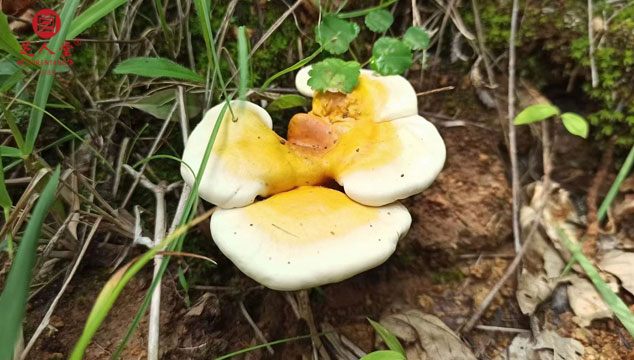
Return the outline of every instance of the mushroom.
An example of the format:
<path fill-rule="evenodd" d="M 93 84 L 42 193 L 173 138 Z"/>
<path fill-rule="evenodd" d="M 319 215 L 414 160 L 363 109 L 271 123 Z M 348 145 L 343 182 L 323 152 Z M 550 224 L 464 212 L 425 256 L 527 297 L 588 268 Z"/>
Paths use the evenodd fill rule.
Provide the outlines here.
<path fill-rule="evenodd" d="M 416 94 L 410 83 L 401 76 L 379 76 L 368 70 L 363 70 L 356 87 L 350 94 L 328 91 L 315 93 L 306 85 L 310 68 L 303 68 L 297 75 L 296 84 L 301 93 L 313 97 L 313 108 L 308 114 L 297 114 L 289 121 L 287 141 L 274 133 L 270 116 L 260 106 L 244 101 L 231 101 L 233 116 L 227 111 L 202 178 L 199 193 L 202 198 L 219 206 L 211 220 L 212 237 L 220 249 L 241 271 L 267 287 L 280 290 L 297 290 L 343 280 L 383 263 L 394 251 L 398 241 L 409 229 L 411 218 L 407 209 L 396 201 L 418 193 L 428 187 L 442 169 L 446 155 L 443 141 L 435 127 L 418 114 Z M 192 133 L 184 151 L 183 161 L 195 171 L 199 169 L 205 149 L 222 108 L 223 104 L 211 108 Z M 193 184 L 196 174 L 183 164 L 180 171 L 187 184 Z M 330 188 L 336 183 L 343 187 L 343 192 Z M 257 195 L 267 199 L 256 202 Z"/>
<path fill-rule="evenodd" d="M 267 199 L 242 208 L 216 210 L 211 219 L 212 236 L 221 251 L 245 274 L 269 288 L 277 290 L 292 290 L 305 289 L 343 280 L 381 264 L 393 253 L 399 239 L 406 234 L 411 222 L 411 215 L 401 203 L 394 203 L 380 207 L 369 207 L 354 202 L 341 192 L 323 187 L 308 186 L 277 194 Z"/>
<path fill-rule="evenodd" d="M 250 102 L 236 100 L 231 102 L 232 112 L 226 111 L 199 186 L 199 197 L 224 208 L 242 207 L 252 203 L 257 196 L 269 196 L 279 192 L 289 190 L 301 184 L 312 184 L 321 182 L 323 177 L 314 161 L 300 154 L 290 151 L 285 141 L 273 132 L 271 117 L 264 109 Z M 208 111 L 192 132 L 185 147 L 182 159 L 184 163 L 181 167 L 181 175 L 187 184 L 193 184 L 214 127 L 225 104 L 219 104 Z"/>

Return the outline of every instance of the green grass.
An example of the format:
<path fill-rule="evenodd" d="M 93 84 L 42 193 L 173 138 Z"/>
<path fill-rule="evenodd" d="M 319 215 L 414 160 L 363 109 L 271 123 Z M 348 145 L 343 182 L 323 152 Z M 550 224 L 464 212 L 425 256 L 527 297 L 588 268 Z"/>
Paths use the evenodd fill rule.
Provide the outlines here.
<path fill-rule="evenodd" d="M 617 294 L 613 292 L 609 286 L 602 278 L 598 271 L 586 257 L 582 254 L 580 245 L 572 242 L 560 228 L 556 229 L 559 236 L 563 241 L 571 252 L 574 258 L 580 265 L 606 303 L 614 313 L 633 338 L 634 336 L 634 316 L 627 306 Z"/>
<path fill-rule="evenodd" d="M 22 323 L 25 315 L 32 270 L 36 262 L 36 252 L 42 226 L 50 208 L 54 201 L 59 181 L 60 169 L 59 166 L 50 178 L 43 190 L 32 213 L 22 238 L 14 261 L 12 265 L 0 298 L 0 335 L 0 360 L 12 360 L 14 347 L 22 327 Z"/>

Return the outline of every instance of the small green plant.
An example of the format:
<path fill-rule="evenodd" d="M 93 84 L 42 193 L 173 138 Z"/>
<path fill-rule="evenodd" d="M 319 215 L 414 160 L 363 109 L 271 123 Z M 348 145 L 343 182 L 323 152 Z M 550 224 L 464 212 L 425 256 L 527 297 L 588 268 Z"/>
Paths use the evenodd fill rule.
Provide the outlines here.
<path fill-rule="evenodd" d="M 394 334 L 393 334 L 379 323 L 376 322 L 370 319 L 368 320 L 377 333 L 383 340 L 389 349 L 390 350 L 382 350 L 373 352 L 360 359 L 362 360 L 407 360 L 406 355 L 404 350 L 402 346 Z"/>
<path fill-rule="evenodd" d="M 583 138 L 587 138 L 589 130 L 589 126 L 586 120 L 577 114 L 570 112 L 564 113 L 562 114 L 557 106 L 546 104 L 537 104 L 526 108 L 515 117 L 514 124 L 517 125 L 523 125 L 538 122 L 555 116 L 561 119 L 562 122 L 566 129 L 572 134 Z"/>
<path fill-rule="evenodd" d="M 394 19 L 390 12 L 379 7 L 347 14 L 329 13 L 324 15 L 320 24 L 315 29 L 317 43 L 321 45 L 320 51 L 322 49 L 333 55 L 341 55 L 348 51 L 351 44 L 359 34 L 360 28 L 358 24 L 343 19 L 365 15 L 365 25 L 374 33 L 385 33 L 393 23 Z M 429 36 L 424 29 L 417 27 L 409 27 L 402 40 L 392 37 L 382 36 L 373 45 L 371 58 L 367 62 L 373 70 L 382 75 L 392 75 L 401 74 L 411 66 L 413 59 L 413 50 L 425 50 L 429 45 Z M 356 87 L 362 64 L 356 60 L 346 61 L 335 58 L 327 58 L 315 64 L 309 73 L 308 85 L 314 90 L 325 91 L 335 89 L 344 93 L 349 93 Z"/>

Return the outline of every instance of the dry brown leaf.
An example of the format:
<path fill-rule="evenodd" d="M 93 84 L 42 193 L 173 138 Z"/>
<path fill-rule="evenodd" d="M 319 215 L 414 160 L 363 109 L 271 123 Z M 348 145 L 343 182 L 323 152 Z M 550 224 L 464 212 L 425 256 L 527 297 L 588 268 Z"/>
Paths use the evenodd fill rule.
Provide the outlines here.
<path fill-rule="evenodd" d="M 605 271 L 617 276 L 621 282 L 621 286 L 630 293 L 634 294 L 634 253 L 630 252 L 626 252 L 619 250 L 612 250 L 605 254 L 600 263 L 600 268 Z"/>
<path fill-rule="evenodd" d="M 519 279 L 516 297 L 522 313 L 527 314 L 532 314 L 539 305 L 550 296 L 555 288 L 561 281 L 559 277 L 565 265 L 563 260 L 558 252 L 549 241 L 548 241 L 538 232 L 536 232 L 524 257 L 523 268 Z M 520 213 L 520 220 L 524 234 L 529 233 L 534 219 L 537 215 L 538 210 L 532 207 L 525 206 Z"/>
<path fill-rule="evenodd" d="M 427 357 L 419 357 L 425 359 L 470 360 L 475 360 L 476 358 L 471 351 L 453 331 L 438 318 L 432 315 L 426 314 L 418 310 L 408 310 L 399 314 L 391 315 L 381 320 L 381 324 L 403 341 L 407 352 L 410 353 L 418 353 L 421 347 Z M 419 350 L 416 346 L 420 346 Z"/>
<path fill-rule="evenodd" d="M 542 358 L 546 358 L 550 359 L 553 358 L 557 360 L 581 360 L 585 352 L 584 347 L 581 343 L 574 339 L 561 337 L 554 330 L 546 330 L 541 333 L 537 339 L 537 343 L 534 347 L 535 350 L 539 350 L 548 349 L 553 351 L 553 357 L 547 356 Z"/>
<path fill-rule="evenodd" d="M 581 326 L 589 326 L 594 319 L 598 319 L 612 317 L 612 311 L 597 291 L 594 285 L 588 280 L 575 275 L 568 277 L 572 284 L 567 288 L 570 305 L 576 316 L 575 321 Z M 613 291 L 618 291 L 618 285 L 613 281 L 606 281 Z"/>
<path fill-rule="evenodd" d="M 543 332 L 533 341 L 529 334 L 522 334 L 515 337 L 507 350 L 507 354 L 498 357 L 498 360 L 543 360 L 547 359 L 564 360 L 581 360 L 585 352 L 583 345 L 575 339 L 563 337 L 559 336 L 555 331 L 548 330 Z"/>

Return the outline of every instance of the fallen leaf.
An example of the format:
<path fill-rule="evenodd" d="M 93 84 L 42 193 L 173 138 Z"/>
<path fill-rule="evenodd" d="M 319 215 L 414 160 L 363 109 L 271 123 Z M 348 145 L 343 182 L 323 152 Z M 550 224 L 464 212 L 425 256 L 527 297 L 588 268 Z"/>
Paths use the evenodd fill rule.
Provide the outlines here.
<path fill-rule="evenodd" d="M 409 310 L 398 314 L 388 316 L 381 320 L 381 324 L 403 341 L 408 354 L 418 352 L 411 347 L 421 346 L 426 356 L 420 358 L 425 359 L 468 360 L 475 360 L 476 358 L 471 351 L 453 331 L 437 317 L 422 312 L 417 310 Z"/>
<path fill-rule="evenodd" d="M 575 321 L 581 326 L 589 326 L 592 321 L 596 319 L 607 318 L 612 317 L 613 313 L 609 306 L 605 302 L 594 286 L 589 280 L 580 277 L 576 275 L 573 275 L 568 278 L 572 284 L 567 288 L 570 305 L 576 316 Z M 618 285 L 614 282 L 607 282 L 614 291 L 618 290 Z"/>
<path fill-rule="evenodd" d="M 519 279 L 516 297 L 521 311 L 525 314 L 532 314 L 541 303 L 550 297 L 554 289 L 561 281 L 559 277 L 565 265 L 565 264 L 559 253 L 550 242 L 545 239 L 539 232 L 536 232 L 529 247 L 525 253 L 522 271 Z M 537 210 L 529 206 L 525 206 L 520 213 L 520 221 L 524 235 L 529 232 L 533 221 L 537 215 Z"/>
<path fill-rule="evenodd" d="M 630 293 L 634 294 L 634 253 L 630 252 L 626 252 L 619 250 L 613 250 L 606 253 L 600 263 L 600 268 L 605 271 L 617 276 L 621 282 L 621 286 Z"/>
<path fill-rule="evenodd" d="M 553 358 L 557 360 L 559 359 L 564 360 L 581 360 L 585 352 L 583 345 L 575 339 L 562 337 L 552 330 L 546 330 L 541 333 L 537 339 L 537 343 L 534 347 L 535 350 L 539 350 L 546 349 L 553 350 Z"/>
<path fill-rule="evenodd" d="M 547 359 L 564 360 L 581 360 L 585 352 L 583 345 L 578 341 L 574 339 L 560 336 L 554 331 L 550 330 L 543 331 L 533 342 L 530 335 L 526 334 L 517 335 L 512 341 L 507 350 L 507 354 L 499 356 L 496 360 L 543 360 Z"/>

